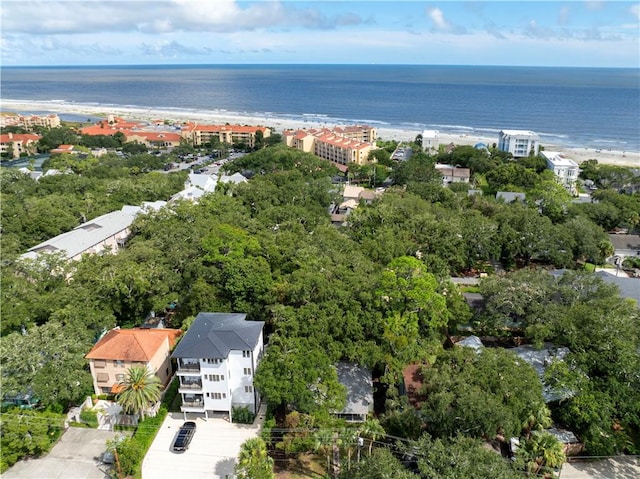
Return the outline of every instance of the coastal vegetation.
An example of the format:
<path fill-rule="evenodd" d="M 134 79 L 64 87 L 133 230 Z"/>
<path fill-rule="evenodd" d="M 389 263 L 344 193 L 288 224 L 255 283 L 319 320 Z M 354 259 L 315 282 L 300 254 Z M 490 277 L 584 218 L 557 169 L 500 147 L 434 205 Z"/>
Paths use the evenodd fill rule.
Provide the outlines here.
<path fill-rule="evenodd" d="M 577 432 L 590 454 L 633 453 L 639 451 L 640 409 L 638 310 L 596 276 L 578 272 L 585 261 L 601 264 L 611 250 L 606 231 L 614 227 L 637 228 L 640 196 L 611 189 L 598 189 L 599 203 L 574 205 L 534 158 L 516 161 L 463 146 L 439 155 L 438 161 L 469 166 L 484 195 L 469 195 L 465 188 L 444 188 L 434 166 L 436 158 L 418 153 L 404 163 L 383 167 L 395 184 L 371 204 L 361 203 L 343 227 L 332 226 L 327 209 L 340 201 L 339 189 L 331 180 L 339 172 L 327 162 L 276 143 L 228 164 L 227 172 L 252 171 L 252 180 L 205 196 L 197 203 L 181 202 L 136 218 L 126 247 L 116 255 L 88 255 L 71 265 L 52 255 L 44 261 L 20 261 L 16 256 L 35 244 L 121 206 L 168 198 L 183 187 L 184 173 L 157 174 L 153 156 L 139 153 L 124 157 L 53 158 L 47 166 L 74 172 L 34 180 L 17 171 L 2 169 L 2 340 L 0 348 L 4 392 L 31 389 L 51 410 L 63 410 L 92 393 L 91 380 L 84 356 L 104 329 L 139 325 L 149 313 L 177 304 L 169 326 L 180 327 L 200 311 L 243 311 L 252 319 L 267 322 L 268 349 L 254 381 L 267 403 L 274 428 L 263 438 L 268 452 L 291 458 L 300 453 L 316 453 L 322 465 L 334 455 L 340 456 L 344 477 L 385 477 L 383 471 L 397 471 L 396 477 L 469 477 L 471 465 L 485 477 L 521 477 L 510 463 L 481 447 L 482 441 L 525 437 L 527 456 L 518 467 L 538 472 L 557 463 L 545 450 L 558 451 L 556 442 L 532 441 L 532 430 L 550 419 Z M 479 352 L 450 346 L 450 338 L 466 331 L 499 338 L 506 345 L 518 339 L 539 346 L 549 342 L 572 351 L 563 363 L 554 364 L 544 379 L 547 386 L 573 393 L 545 409 L 540 380 L 533 369 L 499 347 Z M 375 373 L 377 429 L 369 423 L 351 428 L 331 415 L 344 405 L 345 393 L 333 365 L 343 359 L 369 367 Z M 487 272 L 478 289 L 486 301 L 483 311 L 472 311 L 449 277 Z M 424 378 L 421 405 L 411 405 L 401 390 L 403 368 L 419 363 Z M 263 467 L 264 447 L 259 443 L 246 445 L 242 473 Z M 496 190 L 525 191 L 528 200 L 509 204 L 493 199 Z M 42 448 L 25 450 L 3 441 L 3 454 L 37 454 Z M 547 272 L 555 268 L 576 269 L 556 278 Z M 369 439 L 365 448 L 356 447 L 358 436 Z M 133 472 L 141 455 L 134 451 Z"/>

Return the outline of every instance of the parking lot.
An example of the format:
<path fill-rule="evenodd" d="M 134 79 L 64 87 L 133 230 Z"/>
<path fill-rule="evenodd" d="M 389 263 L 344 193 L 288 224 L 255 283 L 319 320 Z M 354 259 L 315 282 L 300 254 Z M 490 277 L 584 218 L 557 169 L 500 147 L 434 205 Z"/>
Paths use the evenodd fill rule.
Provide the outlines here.
<path fill-rule="evenodd" d="M 262 422 L 258 419 L 254 425 L 233 424 L 224 419 L 216 418 L 205 419 L 194 415 L 189 415 L 188 420 L 197 422 L 197 429 L 188 450 L 183 453 L 175 453 L 170 450 L 176 434 L 184 422 L 184 417 L 182 413 L 170 413 L 165 420 L 143 462 L 142 469 L 142 479 L 149 479 L 176 478 L 183 477 L 192 479 L 201 478 L 220 478 L 233 477 L 234 469 L 241 444 L 248 439 L 257 436 Z"/>

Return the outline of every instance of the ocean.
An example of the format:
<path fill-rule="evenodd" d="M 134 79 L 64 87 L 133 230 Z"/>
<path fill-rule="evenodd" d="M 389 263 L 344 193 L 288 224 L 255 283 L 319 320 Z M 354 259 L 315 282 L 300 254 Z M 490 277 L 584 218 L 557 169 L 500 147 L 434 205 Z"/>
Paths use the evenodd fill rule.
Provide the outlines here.
<path fill-rule="evenodd" d="M 521 129 L 537 131 L 543 143 L 602 149 L 640 151 L 640 70 L 632 69 L 526 67 L 382 65 L 190 65 L 174 66 L 53 67 L 3 67 L 1 71 L 1 95 L 3 99 L 30 101 L 59 101 L 108 106 L 128 106 L 195 111 L 223 111 L 270 118 L 304 120 L 333 124 L 366 123 L 375 126 L 414 130 L 435 129 L 447 133 L 496 137 L 500 129 Z"/>

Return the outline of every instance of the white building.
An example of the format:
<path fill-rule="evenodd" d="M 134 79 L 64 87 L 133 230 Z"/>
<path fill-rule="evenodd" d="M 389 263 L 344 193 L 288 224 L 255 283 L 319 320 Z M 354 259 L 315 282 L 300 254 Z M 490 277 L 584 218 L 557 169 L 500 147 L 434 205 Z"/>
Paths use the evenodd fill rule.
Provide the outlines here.
<path fill-rule="evenodd" d="M 541 154 L 545 159 L 547 164 L 547 168 L 553 171 L 556 177 L 557 181 L 574 194 L 576 193 L 576 184 L 579 172 L 579 165 L 574 161 L 565 157 L 562 153 L 550 151 L 542 151 Z"/>
<path fill-rule="evenodd" d="M 540 139 L 538 134 L 532 131 L 518 130 L 503 130 L 499 132 L 498 145 L 498 150 L 508 152 L 512 154 L 514 158 L 526 157 L 533 153 L 534 156 L 539 154 L 539 143 Z"/>
<path fill-rule="evenodd" d="M 128 205 L 123 206 L 122 209 L 100 216 L 82 224 L 74 229 L 50 239 L 31 248 L 21 256 L 21 259 L 37 259 L 40 254 L 53 253 L 61 253 L 67 260 L 80 260 L 84 254 L 103 254 L 108 251 L 114 253 L 123 247 L 130 233 L 130 227 L 137 215 L 154 210 L 158 210 L 166 204 L 163 200 L 154 202 L 144 202 L 141 207 Z M 53 170 L 49 170 L 45 176 Z"/>
<path fill-rule="evenodd" d="M 422 146 L 424 151 L 430 153 L 438 153 L 439 149 L 439 131 L 435 130 L 424 130 L 422 133 Z"/>
<path fill-rule="evenodd" d="M 177 374 L 179 378 L 179 392 L 182 398 L 181 409 L 185 415 L 189 412 L 203 413 L 207 419 L 210 415 L 223 413 L 231 418 L 232 408 L 237 407 L 248 407 L 251 412 L 256 413 L 260 403 L 260 398 L 252 383 L 258 365 L 263 355 L 263 330 L 264 322 L 246 321 L 246 314 L 234 313 L 199 313 L 174 351 L 171 357 L 177 359 Z"/>

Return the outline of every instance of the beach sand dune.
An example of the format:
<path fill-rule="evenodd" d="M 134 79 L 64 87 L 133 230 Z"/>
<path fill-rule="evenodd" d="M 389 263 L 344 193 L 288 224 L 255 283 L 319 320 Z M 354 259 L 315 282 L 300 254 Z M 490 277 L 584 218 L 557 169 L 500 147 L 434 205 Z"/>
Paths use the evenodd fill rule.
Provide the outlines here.
<path fill-rule="evenodd" d="M 221 124 L 225 123 L 274 127 L 278 133 L 288 129 L 317 128 L 334 125 L 307 120 L 295 120 L 244 115 L 223 111 L 180 111 L 172 109 L 163 109 L 114 106 L 107 109 L 103 106 L 60 102 L 44 102 L 9 100 L 1 100 L 0 112 L 25 112 L 42 111 L 91 116 L 104 116 L 110 114 L 132 120 L 147 121 L 162 119 L 178 122 L 193 121 L 210 124 Z M 640 152 L 609 150 L 598 150 L 581 147 L 571 147 L 542 143 L 546 150 L 558 151 L 579 164 L 590 159 L 596 159 L 598 163 L 640 168 Z M 441 132 L 439 136 L 440 144 L 472 145 L 483 143 L 490 145 L 498 141 L 497 137 L 447 134 Z M 380 127 L 377 134 L 382 140 L 413 141 L 421 131 Z"/>

